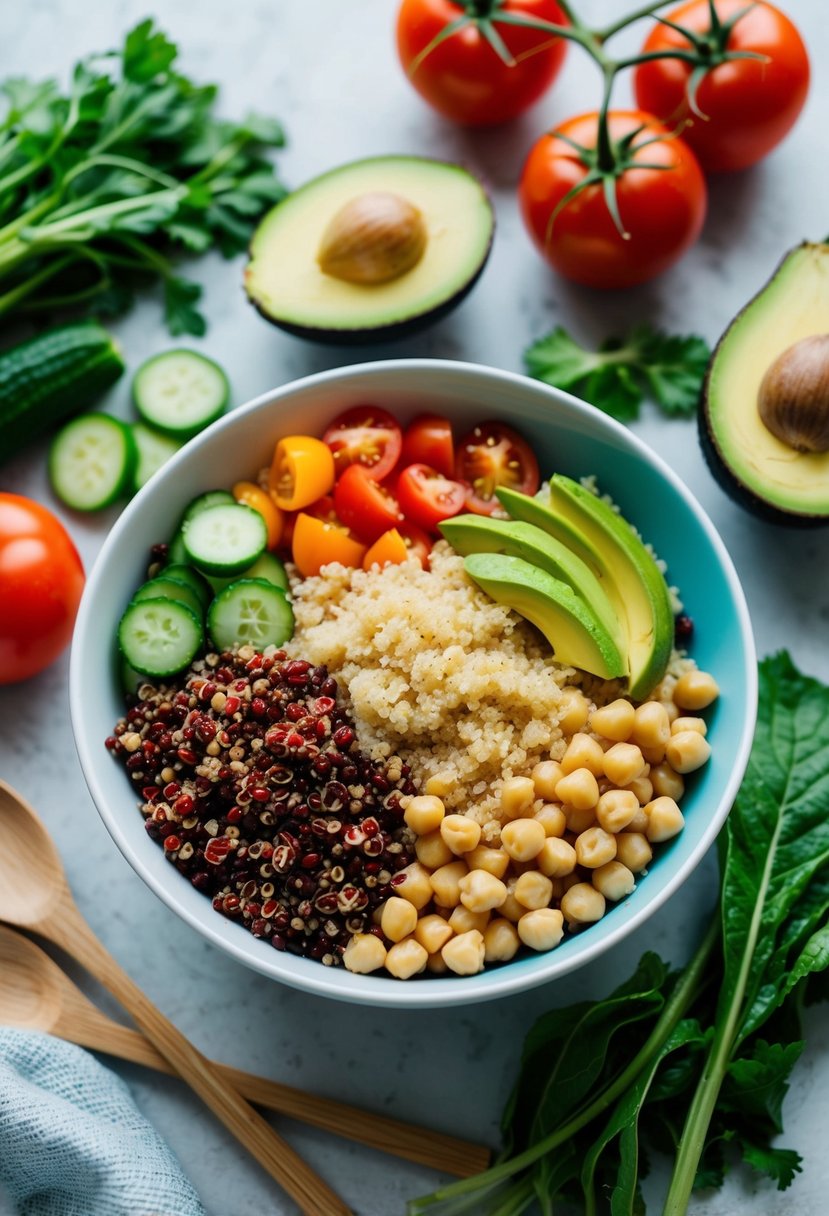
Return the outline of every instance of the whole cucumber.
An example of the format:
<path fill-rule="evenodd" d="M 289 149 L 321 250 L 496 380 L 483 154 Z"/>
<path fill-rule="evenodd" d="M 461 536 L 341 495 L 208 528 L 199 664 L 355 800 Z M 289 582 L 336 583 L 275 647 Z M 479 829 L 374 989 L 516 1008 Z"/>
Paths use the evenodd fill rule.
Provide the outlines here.
<path fill-rule="evenodd" d="M 52 328 L 10 348 L 0 352 L 0 461 L 6 460 L 70 415 L 88 410 L 92 402 L 119 378 L 125 366 L 114 337 L 96 321 L 88 320 Z"/>

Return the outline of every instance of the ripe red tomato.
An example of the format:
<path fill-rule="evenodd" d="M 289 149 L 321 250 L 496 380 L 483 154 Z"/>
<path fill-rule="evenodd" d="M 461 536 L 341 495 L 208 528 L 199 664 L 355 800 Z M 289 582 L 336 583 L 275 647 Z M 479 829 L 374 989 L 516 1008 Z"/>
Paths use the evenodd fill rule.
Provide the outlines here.
<path fill-rule="evenodd" d="M 505 0 L 503 4 L 461 3 L 450 0 L 403 0 L 398 13 L 397 42 L 400 60 L 413 86 L 435 109 L 448 118 L 465 125 L 490 125 L 516 117 L 542 96 L 557 76 L 566 52 L 566 40 L 536 29 L 498 22 L 498 10 L 562 25 L 567 20 L 555 0 Z M 483 34 L 475 18 L 490 17 L 496 32 L 514 59 L 512 64 L 505 63 Z M 443 31 L 467 12 L 471 20 L 431 50 L 426 50 Z"/>
<path fill-rule="evenodd" d="M 371 478 L 380 481 L 394 468 L 400 454 L 402 439 L 401 428 L 391 414 L 381 408 L 369 405 L 354 407 L 337 416 L 324 432 L 323 440 L 330 448 L 334 457 L 335 473 L 338 478 L 348 466 L 355 463 L 363 466 Z"/>
<path fill-rule="evenodd" d="M 467 488 L 457 481 L 445 477 L 434 469 L 424 464 L 413 464 L 402 470 L 397 483 L 397 497 L 404 517 L 427 531 L 435 531 L 438 523 L 457 514 L 463 509 Z"/>
<path fill-rule="evenodd" d="M 84 583 L 84 571 L 78 552 L 64 527 L 52 513 L 38 503 L 17 495 L 2 493 L 0 497 L 0 684 L 17 682 L 36 674 L 53 662 L 69 643 Z"/>
<path fill-rule="evenodd" d="M 485 422 L 475 427 L 458 445 L 456 457 L 456 477 L 467 483 L 466 510 L 488 516 L 501 508 L 494 491 L 501 485 L 533 496 L 537 492 L 540 482 L 538 462 L 528 443 L 512 429 L 499 422 Z"/>
<path fill-rule="evenodd" d="M 687 85 L 693 66 L 676 59 L 652 60 L 638 66 L 633 77 L 637 104 L 672 125 L 682 124 L 682 137 L 692 148 L 707 171 L 744 169 L 762 159 L 783 139 L 798 118 L 808 91 L 810 70 L 806 48 L 795 26 L 780 10 L 762 0 L 748 5 L 742 0 L 716 0 L 716 12 L 724 22 L 742 11 L 727 40 L 727 50 L 756 52 L 765 60 L 737 59 L 714 65 L 701 81 L 696 96 L 697 105 L 705 120 L 692 113 L 687 101 Z M 665 15 L 670 20 L 694 32 L 704 34 L 711 30 L 709 0 L 692 0 Z M 643 52 L 689 48 L 689 41 L 674 28 L 657 23 L 644 43 Z"/>
<path fill-rule="evenodd" d="M 593 288 L 621 288 L 644 282 L 667 269 L 696 241 L 702 227 L 708 202 L 705 182 L 695 156 L 682 140 L 673 136 L 665 126 L 643 111 L 617 111 L 609 113 L 609 131 L 614 142 L 643 125 L 631 155 L 635 166 L 624 170 L 615 182 L 618 208 L 626 236 L 619 232 L 608 207 L 601 182 L 588 185 L 555 213 L 564 196 L 590 172 L 572 146 L 557 137 L 558 131 L 584 147 L 595 148 L 599 116 L 593 112 L 570 119 L 537 141 L 524 164 L 519 190 L 522 213 L 528 229 L 543 256 L 565 277 Z M 661 168 L 635 168 L 636 161 L 658 164 Z"/>
<path fill-rule="evenodd" d="M 334 494 L 334 506 L 340 521 L 351 529 L 361 541 L 371 544 L 384 533 L 396 527 L 402 515 L 396 500 L 386 487 L 373 480 L 366 469 L 358 464 L 353 464 L 346 469 L 335 485 Z"/>
<path fill-rule="evenodd" d="M 429 568 L 429 557 L 432 547 L 432 541 L 426 532 L 419 528 L 409 520 L 403 520 L 395 526 L 410 553 L 416 556 L 425 570 Z"/>
<path fill-rule="evenodd" d="M 400 460 L 401 466 L 420 463 L 428 465 L 449 478 L 454 478 L 454 449 L 451 424 L 448 419 L 433 415 L 420 415 L 411 422 L 404 433 Z"/>

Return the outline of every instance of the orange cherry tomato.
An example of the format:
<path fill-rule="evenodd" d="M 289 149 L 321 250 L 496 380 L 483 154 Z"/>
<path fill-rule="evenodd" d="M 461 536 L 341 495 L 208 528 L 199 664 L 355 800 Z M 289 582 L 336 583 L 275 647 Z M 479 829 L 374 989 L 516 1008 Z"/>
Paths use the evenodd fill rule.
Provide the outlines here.
<path fill-rule="evenodd" d="M 397 528 L 392 528 L 382 534 L 367 551 L 363 559 L 363 569 L 368 570 L 374 565 L 398 564 L 406 561 L 412 555 L 406 543 Z"/>
<path fill-rule="evenodd" d="M 337 562 L 347 567 L 360 567 L 368 547 L 358 541 L 342 526 L 316 518 L 301 511 L 295 521 L 292 542 L 292 558 L 302 577 L 311 577 L 320 573 L 321 568 L 329 563 Z"/>
<path fill-rule="evenodd" d="M 268 536 L 267 547 L 272 550 L 278 547 L 281 541 L 284 525 L 284 513 L 276 504 L 272 497 L 253 482 L 241 481 L 233 485 L 232 494 L 236 501 L 252 508 L 261 514 L 266 524 Z"/>
<path fill-rule="evenodd" d="M 276 505 L 283 510 L 300 510 L 328 493 L 334 485 L 334 461 L 330 448 L 322 441 L 311 436 L 297 435 L 283 438 L 277 443 L 269 474 L 269 488 Z"/>

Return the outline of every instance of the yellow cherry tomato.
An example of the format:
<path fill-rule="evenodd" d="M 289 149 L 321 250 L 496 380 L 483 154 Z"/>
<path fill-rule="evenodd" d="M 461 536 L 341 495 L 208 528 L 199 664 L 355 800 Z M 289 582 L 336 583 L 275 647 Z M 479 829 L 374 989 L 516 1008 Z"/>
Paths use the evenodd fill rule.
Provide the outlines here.
<path fill-rule="evenodd" d="M 333 562 L 338 562 L 347 567 L 360 567 L 366 552 L 366 546 L 354 539 L 346 529 L 339 525 L 300 512 L 295 519 L 292 542 L 292 557 L 302 577 L 310 577 L 318 574 L 323 565 Z"/>
<path fill-rule="evenodd" d="M 406 561 L 410 555 L 406 543 L 396 528 L 392 528 L 383 533 L 372 545 L 366 553 L 363 559 L 363 569 L 368 570 L 374 565 L 398 564 Z"/>
<path fill-rule="evenodd" d="M 268 536 L 267 549 L 275 549 L 280 543 L 284 527 L 284 514 L 269 495 L 253 482 L 241 481 L 233 486 L 232 493 L 235 500 L 252 508 L 261 514 L 266 524 Z"/>
<path fill-rule="evenodd" d="M 269 488 L 277 506 L 284 510 L 299 510 L 329 493 L 334 484 L 335 476 L 334 460 L 330 448 L 320 440 L 312 436 L 287 436 L 277 443 L 269 474 Z"/>

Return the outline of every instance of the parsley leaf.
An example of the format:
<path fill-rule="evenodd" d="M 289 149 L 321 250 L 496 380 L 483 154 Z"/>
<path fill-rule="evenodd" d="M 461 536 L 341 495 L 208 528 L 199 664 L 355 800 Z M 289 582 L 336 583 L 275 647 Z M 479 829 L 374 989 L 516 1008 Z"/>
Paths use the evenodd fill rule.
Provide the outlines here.
<path fill-rule="evenodd" d="M 624 339 L 608 338 L 596 352 L 581 347 L 561 325 L 528 347 L 524 354 L 526 370 L 532 377 L 580 397 L 622 422 L 630 422 L 638 417 L 641 404 L 646 397 L 655 401 L 668 416 L 687 417 L 695 413 L 710 353 L 707 343 L 701 337 L 668 335 L 645 324 L 633 328 Z"/>

